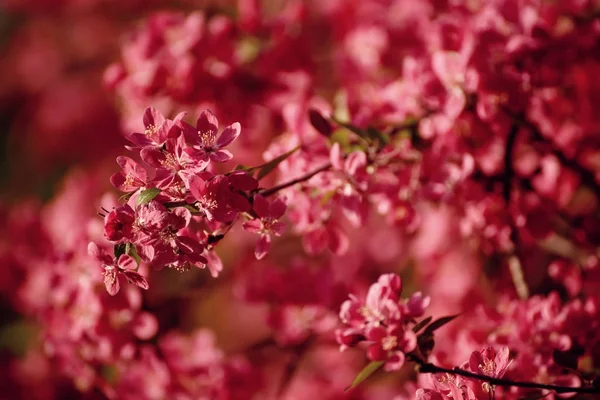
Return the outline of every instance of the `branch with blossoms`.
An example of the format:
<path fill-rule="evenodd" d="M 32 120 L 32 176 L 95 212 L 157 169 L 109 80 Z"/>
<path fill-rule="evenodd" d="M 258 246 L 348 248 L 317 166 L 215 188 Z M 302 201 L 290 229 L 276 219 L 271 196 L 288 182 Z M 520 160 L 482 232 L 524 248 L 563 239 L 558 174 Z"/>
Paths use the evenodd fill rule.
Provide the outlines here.
<path fill-rule="evenodd" d="M 577 387 L 531 382 L 526 382 L 503 378 L 508 371 L 513 361 L 508 347 L 502 347 L 498 350 L 492 347 L 487 347 L 480 351 L 473 351 L 468 361 L 459 367 L 444 368 L 427 361 L 434 347 L 434 332 L 438 329 L 455 319 L 456 315 L 441 318 L 432 322 L 432 318 L 428 317 L 418 321 L 424 315 L 431 299 L 418 292 L 405 299 L 401 299 L 402 279 L 397 274 L 384 274 L 369 289 L 364 300 L 353 295 L 341 305 L 340 318 L 345 327 L 336 331 L 336 336 L 341 352 L 351 347 L 363 347 L 370 362 L 359 374 L 348 389 L 354 388 L 383 366 L 384 371 L 396 371 L 402 368 L 407 360 L 414 362 L 418 373 L 433 374 L 432 389 L 418 389 L 417 398 L 421 400 L 465 399 L 470 400 L 478 399 L 467 382 L 482 382 L 481 389 L 493 398 L 497 386 L 545 390 L 561 393 L 600 394 L 600 387 L 593 385 L 585 387 Z"/>
<path fill-rule="evenodd" d="M 258 181 L 277 167 L 292 151 L 260 166 L 248 169 L 236 170 L 223 174 L 214 173 L 214 164 L 227 162 L 234 156 L 225 148 L 238 138 L 241 128 L 238 122 L 226 127 L 220 133 L 216 117 L 208 110 L 202 112 L 194 126 L 183 121 L 184 114 L 177 115 L 173 120 L 167 119 L 155 109 L 147 108 L 143 116 L 144 132 L 128 134 L 127 138 L 132 144 L 127 148 L 139 151 L 139 157 L 147 166 L 143 166 L 130 157 L 121 156 L 116 160 L 123 170 L 111 176 L 111 183 L 124 194 L 125 204 L 101 215 L 105 218 L 104 236 L 114 245 L 114 258 L 95 243 L 91 243 L 89 252 L 102 264 L 105 286 L 112 296 L 120 290 L 119 277 L 123 276 L 141 288 L 148 289 L 148 283 L 136 270 L 142 261 L 155 269 L 169 268 L 184 271 L 193 267 L 208 268 L 215 278 L 222 269 L 222 263 L 213 248 L 242 216 L 246 219 L 242 229 L 260 235 L 255 252 L 257 259 L 263 258 L 269 251 L 272 236 L 280 236 L 285 228 L 280 219 L 286 211 L 286 205 L 282 197 L 269 200 L 265 197 L 279 191 L 277 187 L 267 191 L 260 190 Z"/>

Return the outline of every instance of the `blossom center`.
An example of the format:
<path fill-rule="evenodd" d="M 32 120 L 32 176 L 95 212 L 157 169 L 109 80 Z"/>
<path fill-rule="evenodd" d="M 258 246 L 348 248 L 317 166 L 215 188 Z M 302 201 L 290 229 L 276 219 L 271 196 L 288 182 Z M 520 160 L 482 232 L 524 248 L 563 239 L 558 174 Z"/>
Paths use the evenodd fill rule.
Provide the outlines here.
<path fill-rule="evenodd" d="M 144 132 L 145 135 L 150 135 L 155 133 L 157 129 L 157 127 L 155 125 L 151 124 L 147 126 Z"/>
<path fill-rule="evenodd" d="M 391 335 L 384 337 L 381 342 L 383 350 L 388 351 L 389 351 L 397 347 L 398 343 L 397 337 L 392 335 Z"/>
<path fill-rule="evenodd" d="M 214 144 L 216 139 L 216 135 L 214 132 L 210 131 L 198 131 L 203 147 L 207 148 L 211 148 Z"/>

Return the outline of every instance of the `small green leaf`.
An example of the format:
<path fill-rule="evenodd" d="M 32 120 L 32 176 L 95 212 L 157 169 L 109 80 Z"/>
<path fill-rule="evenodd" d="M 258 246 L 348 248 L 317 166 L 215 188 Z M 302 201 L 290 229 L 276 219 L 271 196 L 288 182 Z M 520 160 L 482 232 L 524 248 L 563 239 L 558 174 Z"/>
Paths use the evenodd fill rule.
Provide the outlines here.
<path fill-rule="evenodd" d="M 321 199 L 320 198 L 320 203 L 321 205 L 325 205 L 333 198 L 336 193 L 336 191 L 335 190 L 331 190 L 326 192 L 325 193 Z"/>
<path fill-rule="evenodd" d="M 101 374 L 104 379 L 110 384 L 114 384 L 118 381 L 119 377 L 119 372 L 117 368 L 113 365 L 103 365 L 101 368 Z"/>
<path fill-rule="evenodd" d="M 139 267 L 141 260 L 141 259 L 139 255 L 135 246 L 136 245 L 131 245 L 128 250 L 128 252 L 127 254 L 131 256 L 136 262 Z"/>
<path fill-rule="evenodd" d="M 156 188 L 150 188 L 145 190 L 138 196 L 137 203 L 138 205 L 145 204 L 146 204 L 153 200 L 161 191 L 160 189 Z"/>
<path fill-rule="evenodd" d="M 126 254 L 127 254 L 127 244 L 122 243 L 120 244 L 116 244 L 114 247 L 114 255 L 117 260 L 121 255 Z"/>
<path fill-rule="evenodd" d="M 0 327 L 0 350 L 6 350 L 17 356 L 22 357 L 26 354 L 28 349 L 38 333 L 38 328 L 33 324 L 24 320 L 19 320 Z"/>
<path fill-rule="evenodd" d="M 390 140 L 389 137 L 378 130 L 372 127 L 368 127 L 367 130 L 368 135 L 373 139 L 377 141 L 383 146 L 388 144 Z"/>
<path fill-rule="evenodd" d="M 120 195 L 119 202 L 124 202 L 129 200 L 134 193 L 135 192 L 128 192 L 130 193 L 126 193 L 121 196 Z"/>
<path fill-rule="evenodd" d="M 424 333 L 432 333 L 436 330 L 440 328 L 453 320 L 457 317 L 459 316 L 459 314 L 455 314 L 457 315 L 454 315 L 442 317 L 438 319 L 433 322 L 426 328 Z"/>
<path fill-rule="evenodd" d="M 418 323 L 413 327 L 413 331 L 414 333 L 418 333 L 421 329 L 431 322 L 432 318 L 433 317 L 429 316 Z"/>
<path fill-rule="evenodd" d="M 355 126 L 349 123 L 346 123 L 341 121 L 334 117 L 331 117 L 332 121 L 336 123 L 337 125 L 341 126 L 354 133 L 360 137 L 364 139 L 368 139 L 370 137 L 369 136 L 368 132 L 361 128 Z"/>
<path fill-rule="evenodd" d="M 384 361 L 373 361 L 367 365 L 356 377 L 352 383 L 349 387 L 345 389 L 346 391 L 354 388 L 360 384 L 384 365 Z"/>
<path fill-rule="evenodd" d="M 291 150 L 273 159 L 262 165 L 257 175 L 256 179 L 259 180 L 266 176 L 270 173 L 282 162 L 290 156 L 300 148 L 299 145 Z"/>

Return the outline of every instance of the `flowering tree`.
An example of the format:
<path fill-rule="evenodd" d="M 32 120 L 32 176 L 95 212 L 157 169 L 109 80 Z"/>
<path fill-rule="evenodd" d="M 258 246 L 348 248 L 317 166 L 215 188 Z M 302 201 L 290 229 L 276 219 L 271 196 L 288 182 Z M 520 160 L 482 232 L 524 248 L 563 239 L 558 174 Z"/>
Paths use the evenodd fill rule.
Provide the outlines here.
<path fill-rule="evenodd" d="M 125 147 L 110 166 L 99 161 L 67 174 L 61 187 L 45 205 L 25 200 L 3 206 L 0 257 L 6 267 L 0 287 L 6 307 L 16 316 L 0 330 L 0 347 L 11 350 L 1 365 L 11 379 L 5 390 L 13 398 L 32 396 L 26 388 L 36 382 L 35 398 L 188 399 L 508 399 L 600 396 L 600 163 L 600 121 L 594 109 L 599 92 L 594 74 L 600 70 L 600 4 L 593 1 L 461 1 L 361 0 L 309 2 L 241 0 L 237 2 L 151 2 L 138 24 L 126 25 L 120 49 L 104 70 L 103 87 L 116 101 Z M 82 18 L 76 2 L 63 0 L 57 10 Z M 36 15 L 35 5 L 7 3 L 8 9 Z M 105 146 L 95 157 L 114 160 L 113 147 Z M 86 7 L 102 9 L 109 0 L 86 0 Z M 82 129 L 83 138 L 100 134 Z"/>

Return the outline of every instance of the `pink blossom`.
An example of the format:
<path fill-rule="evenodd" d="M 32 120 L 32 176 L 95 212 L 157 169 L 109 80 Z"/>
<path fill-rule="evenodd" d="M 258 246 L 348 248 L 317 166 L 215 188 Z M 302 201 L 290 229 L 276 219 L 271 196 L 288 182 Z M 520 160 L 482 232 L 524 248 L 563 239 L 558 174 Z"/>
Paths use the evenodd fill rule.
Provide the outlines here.
<path fill-rule="evenodd" d="M 94 257 L 101 262 L 104 270 L 103 277 L 107 292 L 112 296 L 116 295 L 119 292 L 120 286 L 118 278 L 120 274 L 124 275 L 130 283 L 147 290 L 149 286 L 145 278 L 136 271 L 137 267 L 136 261 L 130 255 L 123 254 L 116 260 L 108 254 L 105 250 L 100 248 L 95 243 L 91 242 L 88 246 L 89 255 Z"/>
<path fill-rule="evenodd" d="M 216 162 L 225 162 L 230 160 L 234 156 L 227 150 L 223 149 L 236 140 L 240 133 L 241 128 L 239 123 L 235 123 L 224 128 L 222 132 L 218 135 L 218 119 L 208 110 L 203 110 L 199 117 L 195 128 L 188 124 L 183 123 L 183 132 L 188 142 L 200 150 L 212 160 Z"/>
<path fill-rule="evenodd" d="M 266 256 L 269 251 L 271 242 L 271 235 L 277 236 L 281 236 L 285 229 L 284 224 L 279 220 L 285 212 L 287 206 L 282 198 L 277 198 L 270 203 L 263 195 L 258 194 L 254 196 L 253 209 L 258 218 L 248 221 L 243 224 L 243 229 L 247 231 L 261 235 L 256 247 L 255 252 L 256 259 L 260 260 Z"/>

